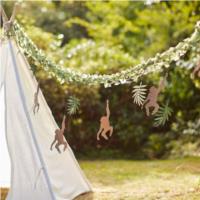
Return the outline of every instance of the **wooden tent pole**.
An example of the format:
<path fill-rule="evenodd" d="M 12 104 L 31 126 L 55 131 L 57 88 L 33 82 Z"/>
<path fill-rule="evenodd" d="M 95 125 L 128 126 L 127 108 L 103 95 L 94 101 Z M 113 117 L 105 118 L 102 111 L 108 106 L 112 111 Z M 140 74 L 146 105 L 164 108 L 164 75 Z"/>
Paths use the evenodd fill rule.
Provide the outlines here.
<path fill-rule="evenodd" d="M 2 5 L 0 5 L 0 12 L 2 19 L 4 25 L 8 20 L 8 18 L 6 14 Z"/>
<path fill-rule="evenodd" d="M 13 23 L 14 22 L 18 7 L 19 4 L 17 3 L 15 3 L 12 13 L 12 14 L 9 20 L 2 5 L 1 3 L 0 8 L 0 13 L 2 17 L 3 25 L 3 27 L 8 24 L 9 24 L 10 27 Z"/>

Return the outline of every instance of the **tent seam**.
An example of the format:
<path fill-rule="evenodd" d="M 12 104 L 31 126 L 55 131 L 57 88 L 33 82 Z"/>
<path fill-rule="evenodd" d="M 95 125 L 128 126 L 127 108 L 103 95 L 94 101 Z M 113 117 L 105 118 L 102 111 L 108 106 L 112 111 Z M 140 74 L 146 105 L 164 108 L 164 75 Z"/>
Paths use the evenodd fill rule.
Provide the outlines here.
<path fill-rule="evenodd" d="M 19 73 L 17 69 L 17 65 L 15 57 L 13 50 L 13 47 L 11 42 L 9 39 L 9 45 L 12 57 L 13 65 L 14 65 L 14 69 L 18 85 L 19 92 L 22 99 L 22 104 L 24 109 L 25 115 L 26 113 L 28 123 L 30 127 L 30 130 L 33 140 L 38 156 L 41 164 L 44 169 L 44 174 L 47 184 L 52 200 L 56 200 L 56 199 L 53 192 L 52 185 L 51 186 L 49 175 L 48 175 L 44 160 L 43 159 L 42 154 L 39 147 L 34 131 L 33 126 L 31 122 L 30 116 L 28 111 L 27 108 L 25 101 L 25 97 L 23 93 L 22 86 L 19 77 Z"/>

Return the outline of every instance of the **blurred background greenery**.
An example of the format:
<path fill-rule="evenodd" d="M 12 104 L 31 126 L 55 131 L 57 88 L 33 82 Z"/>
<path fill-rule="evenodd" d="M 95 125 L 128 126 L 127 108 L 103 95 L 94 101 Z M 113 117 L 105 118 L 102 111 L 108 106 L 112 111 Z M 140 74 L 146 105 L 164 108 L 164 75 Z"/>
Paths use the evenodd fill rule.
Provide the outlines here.
<path fill-rule="evenodd" d="M 52 60 L 78 71 L 90 73 L 113 73 L 137 64 L 144 60 L 177 44 L 193 32 L 195 24 L 200 18 L 200 1 L 176 2 L 162 2 L 147 5 L 145 2 L 121 1 L 22 1 L 17 17 L 18 21 L 24 26 L 27 33 L 33 40 Z M 68 117 L 68 125 L 66 133 L 66 138 L 77 155 L 82 158 L 97 159 L 121 158 L 149 159 L 198 155 L 200 147 L 199 131 L 200 97 L 200 81 L 190 79 L 190 72 L 179 66 L 171 68 L 167 87 L 160 97 L 161 104 L 168 100 L 173 110 L 173 115 L 165 126 L 153 128 L 153 118 L 147 118 L 142 110 L 134 105 L 131 95 L 132 85 L 115 86 L 111 88 L 105 88 L 101 86 L 90 87 L 81 85 L 62 85 L 50 77 L 30 60 L 37 78 L 41 83 L 41 87 L 56 120 L 60 124 L 67 100 L 70 95 L 74 95 L 80 99 L 81 106 L 79 112 L 72 117 Z M 113 138 L 108 141 L 96 142 L 96 136 L 99 126 L 99 120 L 105 111 L 105 101 L 108 97 L 111 103 L 111 121 L 114 128 Z M 159 74 L 154 74 L 141 81 L 149 85 L 158 81 Z M 7 13 L 11 14 L 14 2 L 4 1 L 3 5 Z"/>

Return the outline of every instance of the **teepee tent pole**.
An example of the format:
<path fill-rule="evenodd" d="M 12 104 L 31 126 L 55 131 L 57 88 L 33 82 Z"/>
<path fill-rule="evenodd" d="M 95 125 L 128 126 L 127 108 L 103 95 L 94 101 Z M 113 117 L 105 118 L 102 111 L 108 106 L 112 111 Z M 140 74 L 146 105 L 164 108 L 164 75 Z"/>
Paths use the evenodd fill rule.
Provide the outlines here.
<path fill-rule="evenodd" d="M 11 17 L 9 21 L 12 23 L 14 22 L 17 11 L 18 7 L 19 4 L 17 3 L 15 3 Z"/>
<path fill-rule="evenodd" d="M 3 24 L 3 28 L 9 30 L 13 23 L 14 22 L 18 7 L 18 3 L 15 3 L 12 13 L 12 14 L 9 20 L 2 5 L 0 3 L 0 13 L 2 17 Z"/>
<path fill-rule="evenodd" d="M 7 16 L 2 5 L 0 5 L 0 12 L 2 17 L 3 25 L 8 21 L 8 17 Z"/>
<path fill-rule="evenodd" d="M 0 11 L 2 12 L 0 12 L 2 16 L 3 22 L 4 23 L 8 21 L 14 22 L 18 7 L 19 4 L 17 3 L 15 3 L 12 14 L 10 18 L 10 21 L 8 18 L 2 5 L 0 3 Z"/>

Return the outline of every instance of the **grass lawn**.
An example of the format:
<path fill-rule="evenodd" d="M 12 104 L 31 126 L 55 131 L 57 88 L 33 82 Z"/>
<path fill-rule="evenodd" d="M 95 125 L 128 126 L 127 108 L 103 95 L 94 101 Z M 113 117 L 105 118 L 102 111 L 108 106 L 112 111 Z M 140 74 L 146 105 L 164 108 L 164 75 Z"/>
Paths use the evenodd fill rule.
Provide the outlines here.
<path fill-rule="evenodd" d="M 144 161 L 119 160 L 85 161 L 80 161 L 81 166 L 93 186 L 94 194 L 87 196 L 77 199 L 83 199 L 90 200 L 90 198 L 96 200 L 158 200 L 200 200 L 200 158 L 186 158 L 188 159 L 172 160 Z"/>
<path fill-rule="evenodd" d="M 200 158 L 188 158 L 186 159 L 175 160 L 141 161 L 114 160 L 102 161 L 80 161 L 81 166 L 92 185 L 94 190 L 94 194 L 93 195 L 95 200 L 158 200 L 200 200 Z"/>

